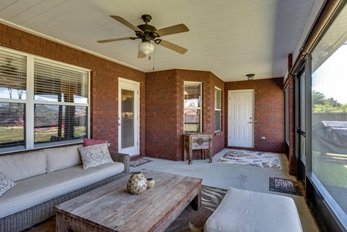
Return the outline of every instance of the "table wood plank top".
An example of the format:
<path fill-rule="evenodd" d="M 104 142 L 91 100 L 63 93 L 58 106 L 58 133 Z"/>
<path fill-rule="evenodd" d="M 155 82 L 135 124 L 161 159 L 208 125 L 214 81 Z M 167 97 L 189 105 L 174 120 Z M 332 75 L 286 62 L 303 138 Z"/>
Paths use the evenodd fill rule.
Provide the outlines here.
<path fill-rule="evenodd" d="M 57 214 L 57 231 L 68 231 L 67 226 L 71 226 L 74 231 L 78 231 L 79 225 L 81 230 L 88 228 L 89 231 L 104 231 L 130 231 L 134 232 L 155 231 L 162 231 L 166 229 L 184 209 L 195 197 L 200 198 L 201 186 L 202 179 L 198 178 L 188 177 L 158 172 L 144 172 L 145 178 L 153 178 L 156 182 L 154 187 L 138 195 L 128 193 L 126 187 L 129 176 L 127 176 L 103 186 L 56 206 Z M 68 223 L 64 221 L 68 219 Z"/>

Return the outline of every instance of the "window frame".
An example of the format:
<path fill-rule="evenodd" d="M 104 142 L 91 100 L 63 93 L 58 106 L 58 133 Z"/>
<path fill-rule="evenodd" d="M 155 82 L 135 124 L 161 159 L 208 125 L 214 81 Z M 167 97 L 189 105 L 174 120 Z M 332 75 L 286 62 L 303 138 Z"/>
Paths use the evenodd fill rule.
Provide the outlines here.
<path fill-rule="evenodd" d="M 203 129 L 203 123 L 202 119 L 203 111 L 203 82 L 191 81 L 184 81 L 183 84 L 183 132 L 186 133 L 202 133 Z M 196 107 L 196 109 L 200 110 L 199 121 L 199 130 L 198 132 L 186 131 L 185 128 L 185 117 L 184 112 L 185 108 L 184 104 L 185 98 L 185 88 L 186 84 L 199 84 L 200 88 L 200 107 Z"/>
<path fill-rule="evenodd" d="M 24 146 L 17 146 L 0 148 L 0 154 L 21 151 L 32 150 L 45 147 L 53 147 L 72 144 L 77 144 L 82 142 L 82 139 L 70 140 L 53 142 L 49 142 L 37 144 L 34 143 L 34 108 L 35 104 L 67 105 L 82 106 L 87 107 L 87 137 L 91 136 L 90 135 L 90 127 L 91 101 L 91 70 L 81 67 L 50 59 L 27 53 L 7 48 L 0 46 L 0 50 L 6 53 L 11 53 L 17 55 L 21 55 L 26 57 L 26 100 L 0 98 L 0 102 L 9 103 L 21 103 L 25 105 L 25 124 L 24 128 L 25 132 L 24 135 Z M 35 61 L 67 69 L 73 70 L 79 72 L 85 72 L 87 81 L 87 103 L 79 103 L 57 102 L 50 102 L 46 101 L 34 100 L 34 67 Z"/>
<path fill-rule="evenodd" d="M 222 110 L 223 106 L 222 101 L 222 89 L 217 87 L 218 86 L 215 86 L 214 90 L 215 95 L 215 99 L 214 104 L 215 102 L 214 106 L 215 105 L 214 109 L 215 117 L 216 117 L 216 111 L 219 111 L 220 112 L 219 121 L 220 125 L 220 129 L 218 130 L 216 130 L 216 121 L 214 123 L 215 129 L 214 127 L 215 131 L 213 132 L 218 133 L 223 131 L 222 127 L 223 129 L 222 122 Z M 219 98 L 220 102 L 220 108 L 217 108 L 217 91 L 221 92 L 220 93 L 220 100 Z M 214 119 L 216 120 L 216 118 Z"/>
<path fill-rule="evenodd" d="M 0 148 L 0 154 L 10 152 L 14 150 L 16 151 L 21 150 L 25 150 L 26 146 L 26 137 L 27 139 L 26 130 L 26 123 L 27 125 L 26 119 L 27 105 L 28 95 L 27 91 L 26 92 L 26 98 L 24 99 L 19 99 L 1 98 L 0 96 L 0 103 L 12 103 L 23 104 L 24 106 L 25 117 L 24 134 L 24 145 L 19 145 L 6 147 Z M 1 52 L 20 56 L 24 56 L 26 59 L 26 65 L 28 65 L 28 57 L 24 54 L 11 49 L 3 48 L 1 45 L 0 48 Z M 26 90 L 27 90 L 28 86 L 28 78 L 26 74 Z M 28 70 L 28 67 L 25 68 Z"/>

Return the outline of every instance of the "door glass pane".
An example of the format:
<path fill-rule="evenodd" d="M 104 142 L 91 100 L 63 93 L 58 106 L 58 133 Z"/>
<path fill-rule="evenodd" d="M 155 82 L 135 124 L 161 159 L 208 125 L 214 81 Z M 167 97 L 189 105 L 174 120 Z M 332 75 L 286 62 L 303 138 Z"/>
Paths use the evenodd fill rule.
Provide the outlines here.
<path fill-rule="evenodd" d="M 313 173 L 317 178 L 322 189 L 323 195 L 325 199 L 347 229 L 347 128 L 347 67 L 346 63 L 347 59 L 347 8 L 345 7 L 337 17 L 315 49 L 312 54 L 313 73 L 312 76 L 312 169 Z"/>
<path fill-rule="evenodd" d="M 303 72 L 300 76 L 300 116 L 300 129 L 303 131 L 307 130 L 305 128 L 305 72 Z M 305 164 L 306 164 L 305 147 L 305 137 L 302 135 L 300 135 L 300 155 L 301 161 Z"/>
<path fill-rule="evenodd" d="M 122 102 L 121 107 L 121 140 L 122 142 L 121 147 L 124 148 L 131 147 L 135 145 L 134 142 L 134 128 L 135 123 L 134 116 L 134 91 L 126 90 L 122 89 L 121 92 L 121 98 Z"/>

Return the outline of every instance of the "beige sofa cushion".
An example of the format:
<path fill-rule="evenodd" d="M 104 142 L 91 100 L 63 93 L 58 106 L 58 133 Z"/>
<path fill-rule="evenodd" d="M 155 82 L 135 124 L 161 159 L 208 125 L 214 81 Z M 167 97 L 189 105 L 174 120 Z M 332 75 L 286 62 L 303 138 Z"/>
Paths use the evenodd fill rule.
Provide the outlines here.
<path fill-rule="evenodd" d="M 4 156 L 0 156 L 0 172 L 14 181 L 25 179 L 33 176 L 40 175 L 46 173 L 46 155 L 43 149 L 38 151 L 35 151 L 17 154 L 8 155 Z"/>
<path fill-rule="evenodd" d="M 45 150 L 47 157 L 47 172 L 50 172 L 59 170 L 79 165 L 81 164 L 80 154 L 79 156 L 78 148 L 82 147 L 82 145 L 72 145 L 74 146 L 70 146 L 62 147 L 45 149 Z"/>
<path fill-rule="evenodd" d="M 124 171 L 124 163 L 113 162 L 115 163 L 105 164 L 100 166 L 87 169 L 83 169 L 82 166 L 77 166 L 54 172 L 48 173 L 44 175 L 37 176 L 17 182 L 16 186 L 15 186 L 4 194 L 0 199 L 0 218 L 2 218 L 12 214 L 29 208 L 36 205 L 60 196 L 97 182 L 120 173 Z"/>
<path fill-rule="evenodd" d="M 230 188 L 221 203 L 205 223 L 204 232 L 216 232 L 255 231 L 278 232 L 303 232 L 298 212 L 294 200 L 289 197 L 272 194 L 248 191 L 234 188 Z"/>

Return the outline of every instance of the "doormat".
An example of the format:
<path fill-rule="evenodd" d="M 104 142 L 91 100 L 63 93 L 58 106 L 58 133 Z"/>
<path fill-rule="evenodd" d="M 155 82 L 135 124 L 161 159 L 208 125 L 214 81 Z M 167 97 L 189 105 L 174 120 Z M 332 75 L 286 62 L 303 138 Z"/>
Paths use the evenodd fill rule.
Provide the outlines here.
<path fill-rule="evenodd" d="M 130 161 L 130 167 L 137 167 L 144 164 L 153 161 L 151 160 L 146 158 L 142 158 L 142 157 L 136 160 Z"/>
<path fill-rule="evenodd" d="M 235 164 L 253 166 L 257 167 L 270 168 L 281 169 L 281 165 L 279 157 L 279 154 L 275 153 L 267 152 L 252 151 L 246 150 L 229 150 L 219 159 L 219 163 L 220 162 L 231 164 Z"/>
<path fill-rule="evenodd" d="M 275 177 L 269 177 L 269 190 L 272 191 L 284 193 L 297 195 L 302 196 L 302 191 L 300 191 L 300 187 L 297 181 L 293 181 L 293 180 Z"/>

